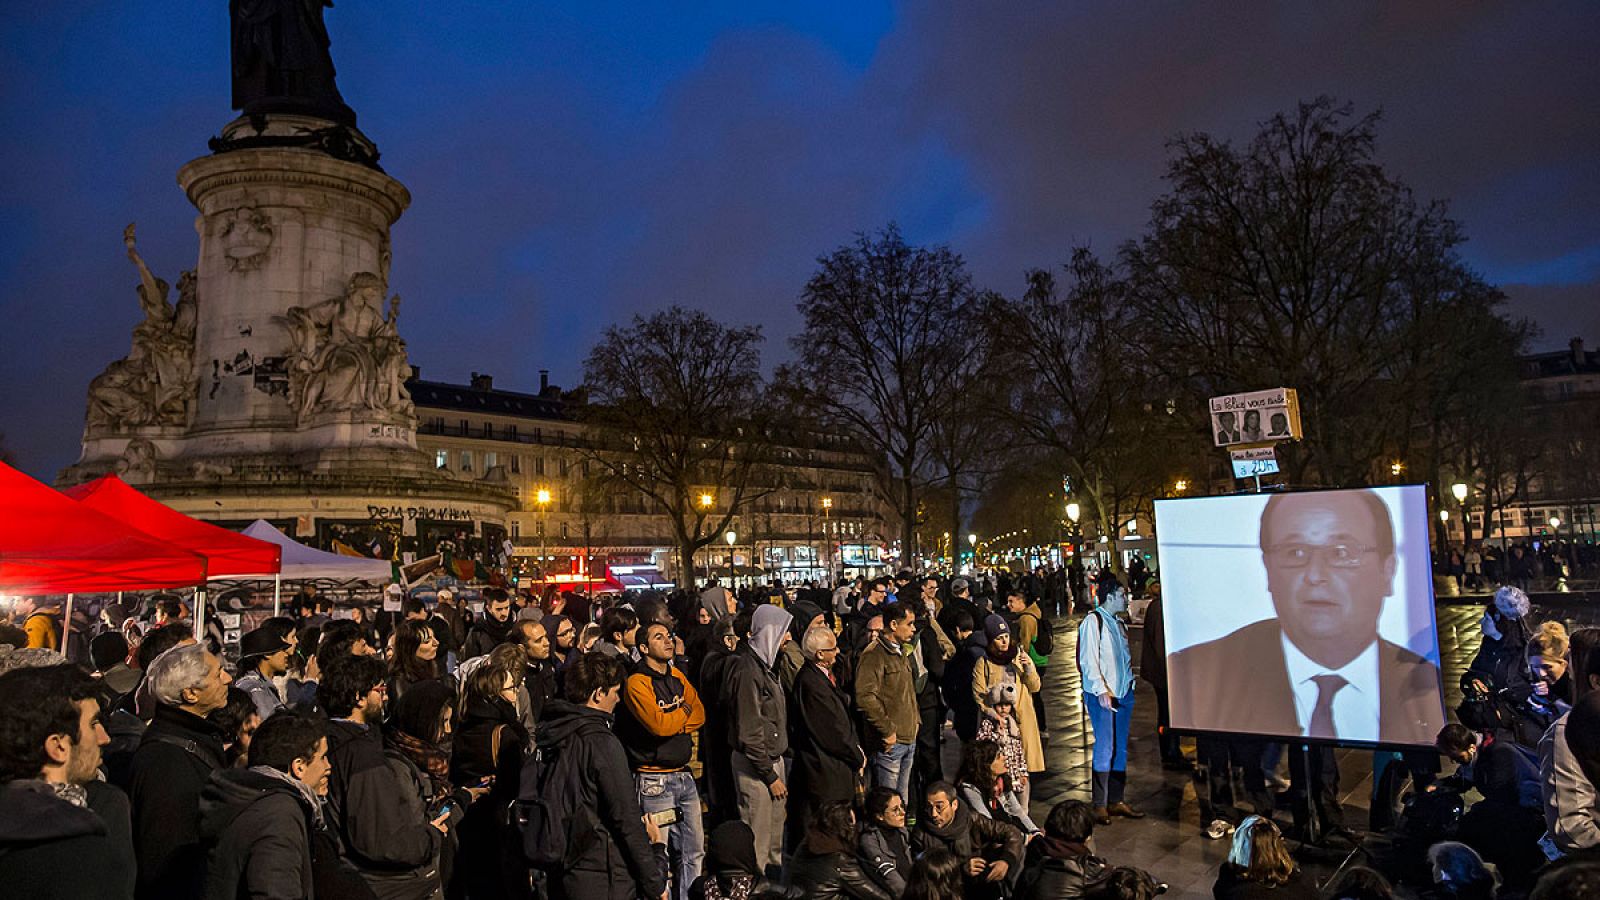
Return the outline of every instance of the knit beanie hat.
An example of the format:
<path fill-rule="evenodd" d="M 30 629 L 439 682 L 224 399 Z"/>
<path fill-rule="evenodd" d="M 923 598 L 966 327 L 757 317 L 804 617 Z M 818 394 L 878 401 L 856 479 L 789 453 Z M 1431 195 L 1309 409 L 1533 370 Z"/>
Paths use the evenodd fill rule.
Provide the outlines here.
<path fill-rule="evenodd" d="M 985 618 L 983 625 L 986 637 L 991 641 L 1002 635 L 1010 635 L 1011 629 L 1007 622 L 1000 615 L 992 614 Z"/>

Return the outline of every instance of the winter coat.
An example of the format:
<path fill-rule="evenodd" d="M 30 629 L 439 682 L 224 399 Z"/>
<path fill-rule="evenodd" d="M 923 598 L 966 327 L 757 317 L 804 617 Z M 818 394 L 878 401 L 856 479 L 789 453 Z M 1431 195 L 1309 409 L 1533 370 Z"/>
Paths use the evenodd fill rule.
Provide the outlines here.
<path fill-rule="evenodd" d="M 867 722 L 872 753 L 883 750 L 883 741 L 892 734 L 899 744 L 915 744 L 920 718 L 911 662 L 905 653 L 880 638 L 863 652 L 858 663 L 854 687 L 857 704 Z"/>
<path fill-rule="evenodd" d="M 820 900 L 836 900 L 840 898 L 856 898 L 860 900 L 891 900 L 891 895 L 864 872 L 855 854 L 855 847 L 842 846 L 834 837 L 813 832 L 807 836 L 789 864 L 788 875 L 791 885 L 802 891 L 805 897 Z"/>
<path fill-rule="evenodd" d="M 737 655 L 720 643 L 712 643 L 699 668 L 699 689 L 706 706 L 706 725 L 701 729 L 698 753 L 706 778 L 706 799 L 713 808 L 720 810 L 737 801 L 730 767 L 724 762 L 730 759 L 732 717 L 729 705 L 729 678 Z"/>
<path fill-rule="evenodd" d="M 1094 854 L 1085 844 L 1072 843 L 1041 835 L 1028 845 L 1022 874 L 1019 878 L 1015 895 L 1018 900 L 1076 900 L 1085 896 L 1091 887 L 1108 876 L 1112 868 L 1108 862 Z"/>
<path fill-rule="evenodd" d="M 559 895 L 587 900 L 634 900 L 635 896 L 659 897 L 667 885 L 665 873 L 643 827 L 636 789 L 623 747 L 612 731 L 612 717 L 602 711 L 554 699 L 548 706 L 539 733 L 540 750 L 559 760 L 563 754 L 579 754 L 573 761 L 580 779 L 577 808 L 579 820 L 571 823 L 572 838 L 565 864 L 547 874 L 558 882 Z"/>
<path fill-rule="evenodd" d="M 527 692 L 529 703 L 529 717 L 536 724 L 539 720 L 548 701 L 559 694 L 554 657 L 550 659 L 534 662 L 527 666 L 524 676 L 524 686 Z"/>
<path fill-rule="evenodd" d="M 980 709 L 986 709 L 989 692 L 993 687 L 1008 681 L 1016 684 L 1018 697 L 1013 710 L 1021 729 L 1021 734 L 1028 770 L 1036 773 L 1045 769 L 1043 746 L 1031 695 L 1042 688 L 1037 670 L 1025 654 L 1019 653 L 1013 661 L 1003 665 L 985 655 L 976 662 L 970 690 Z"/>
<path fill-rule="evenodd" d="M 205 897 L 210 900 L 304 900 L 313 896 L 314 884 L 310 837 L 316 815 L 301 792 L 286 780 L 254 769 L 226 769 L 213 772 L 200 797 L 200 833 L 208 848 Z"/>
<path fill-rule="evenodd" d="M 945 667 L 942 689 L 945 702 L 952 712 L 956 733 L 963 742 L 974 740 L 980 724 L 981 707 L 972 689 L 976 665 L 985 655 L 983 631 L 979 631 L 970 636 Z"/>
<path fill-rule="evenodd" d="M 960 803 L 950 824 L 942 827 L 936 825 L 931 816 L 920 817 L 912 841 L 913 854 L 919 857 L 934 849 L 942 849 L 961 860 L 980 858 L 990 862 L 1005 861 L 1012 874 L 1020 871 L 1023 857 L 1024 843 L 1022 833 L 1012 826 L 973 813 Z M 989 894 L 997 893 L 968 877 L 967 882 L 969 889 L 982 888 L 976 893 Z"/>
<path fill-rule="evenodd" d="M 84 809 L 58 797 L 45 782 L 17 780 L 0 786 L 0 882 L 6 895 L 31 900 L 129 900 L 134 896 L 135 868 L 128 798 L 116 787 L 98 782 L 87 783 L 88 807 Z"/>
<path fill-rule="evenodd" d="M 1277 886 L 1243 879 L 1238 876 L 1237 867 L 1225 862 L 1213 887 L 1213 900 L 1319 900 L 1320 894 L 1312 880 L 1297 869 L 1286 883 Z"/>
<path fill-rule="evenodd" d="M 859 833 L 857 854 L 867 873 L 873 879 L 893 897 L 902 896 L 906 885 L 906 879 L 911 870 L 910 839 L 904 828 L 894 828 L 881 824 L 871 824 L 863 827 Z"/>
<path fill-rule="evenodd" d="M 504 623 L 486 615 L 471 628 L 467 635 L 459 656 L 463 660 L 489 654 L 496 646 L 507 641 L 513 621 L 509 617 Z"/>
<path fill-rule="evenodd" d="M 213 770 L 226 767 L 222 733 L 207 720 L 173 707 L 160 704 L 130 764 L 130 792 L 134 845 L 139 864 L 137 896 L 154 900 L 180 900 L 202 896 L 205 853 L 198 830 L 199 795 Z"/>
<path fill-rule="evenodd" d="M 1600 846 L 1600 805 L 1595 786 L 1588 780 L 1566 740 L 1566 727 L 1568 718 L 1565 714 L 1549 728 L 1541 740 L 1539 749 L 1542 796 L 1548 835 L 1558 848 L 1566 853 Z"/>
<path fill-rule="evenodd" d="M 769 785 L 778 780 L 776 762 L 788 752 L 787 715 L 784 695 L 773 666 L 791 614 L 773 606 L 763 605 L 755 610 L 751 636 L 735 652 L 724 699 L 732 712 L 729 737 L 732 752 L 742 755 L 748 760 L 756 775 Z"/>
<path fill-rule="evenodd" d="M 864 756 L 858 744 L 844 694 L 820 667 L 809 663 L 798 673 L 790 703 L 791 746 L 793 751 L 795 791 L 807 799 L 812 809 L 833 801 L 853 801 Z"/>
<path fill-rule="evenodd" d="M 992 802 L 979 787 L 968 782 L 962 782 L 957 789 L 962 806 L 979 815 L 1009 824 L 1027 834 L 1041 831 L 1031 819 L 1014 790 L 1002 790 Z"/>
<path fill-rule="evenodd" d="M 641 772 L 676 772 L 686 770 L 693 756 L 693 734 L 705 724 L 706 711 L 698 693 L 681 671 L 670 666 L 665 674 L 658 673 L 646 662 L 642 662 L 625 680 L 616 722 L 618 738 L 622 740 L 632 769 Z"/>
<path fill-rule="evenodd" d="M 1163 604 L 1161 597 L 1155 597 L 1146 608 L 1142 629 L 1142 650 L 1140 662 L 1140 677 L 1149 682 L 1159 695 L 1164 695 L 1168 688 L 1168 682 Z"/>
<path fill-rule="evenodd" d="M 400 754 L 386 752 L 379 733 L 346 719 L 329 722 L 328 756 L 332 769 L 328 799 L 334 827 L 349 860 L 383 900 L 432 897 L 440 888 L 439 855 L 444 836 L 430 824 L 424 799 L 429 793 L 427 781 L 414 764 Z"/>
<path fill-rule="evenodd" d="M 500 697 L 488 702 L 478 697 L 470 702 L 452 742 L 451 781 L 459 788 L 477 786 L 485 777 L 495 777 L 489 791 L 468 806 L 456 830 L 460 843 L 450 867 L 451 893 L 483 899 L 529 897 L 527 866 L 522 865 L 519 842 L 501 813 L 519 796 L 522 764 L 531 742 L 511 704 Z"/>

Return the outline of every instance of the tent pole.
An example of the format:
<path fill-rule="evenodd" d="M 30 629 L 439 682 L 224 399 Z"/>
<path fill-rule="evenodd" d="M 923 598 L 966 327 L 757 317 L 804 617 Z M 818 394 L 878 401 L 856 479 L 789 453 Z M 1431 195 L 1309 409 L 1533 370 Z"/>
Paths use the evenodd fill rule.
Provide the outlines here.
<path fill-rule="evenodd" d="M 274 574 L 274 610 L 273 614 L 276 618 L 281 615 L 281 572 Z"/>
<path fill-rule="evenodd" d="M 71 633 L 72 615 L 75 597 L 74 593 L 68 593 L 65 605 L 62 627 L 62 635 L 59 649 L 64 658 L 67 657 L 68 639 Z"/>
<path fill-rule="evenodd" d="M 197 642 L 203 641 L 205 613 L 205 592 L 197 586 L 192 599 L 195 615 L 194 637 Z"/>

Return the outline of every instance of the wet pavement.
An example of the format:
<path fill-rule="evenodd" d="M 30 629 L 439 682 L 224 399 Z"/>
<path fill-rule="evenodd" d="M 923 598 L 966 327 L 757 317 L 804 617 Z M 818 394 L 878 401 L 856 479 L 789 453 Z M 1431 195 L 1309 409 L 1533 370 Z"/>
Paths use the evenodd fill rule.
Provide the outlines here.
<path fill-rule="evenodd" d="M 1210 840 L 1203 835 L 1193 783 L 1189 775 L 1162 770 L 1157 746 L 1155 698 L 1146 681 L 1138 681 L 1129 751 L 1127 802 L 1149 814 L 1144 820 L 1119 819 L 1095 832 L 1100 853 L 1114 864 L 1140 866 L 1170 885 L 1169 897 L 1209 897 L 1219 864 L 1227 857 L 1228 840 Z M 1046 754 L 1049 773 L 1033 780 L 1031 815 L 1041 826 L 1052 804 L 1062 799 L 1089 799 L 1092 738 L 1082 704 L 1078 675 L 1075 667 L 1076 621 L 1056 620 L 1057 650 L 1043 674 L 1049 729 Z M 1453 710 L 1460 698 L 1458 682 L 1479 647 L 1482 601 L 1464 597 L 1460 603 L 1441 603 L 1437 609 L 1447 708 Z M 1338 750 L 1345 824 L 1354 830 L 1365 830 L 1373 785 L 1372 751 Z M 1600 609 L 1583 605 L 1564 604 L 1548 607 L 1535 605 L 1533 623 L 1559 618 L 1571 628 L 1600 624 Z M 1300 861 L 1319 881 L 1331 875 L 1341 859 L 1337 854 L 1315 862 L 1307 856 Z M 946 767 L 953 774 L 957 761 L 953 739 L 946 744 Z M 1136 627 L 1129 632 L 1137 667 L 1141 635 Z M 1290 821 L 1286 810 L 1280 809 L 1278 819 L 1284 826 Z M 1192 740 L 1184 743 L 1192 759 Z"/>

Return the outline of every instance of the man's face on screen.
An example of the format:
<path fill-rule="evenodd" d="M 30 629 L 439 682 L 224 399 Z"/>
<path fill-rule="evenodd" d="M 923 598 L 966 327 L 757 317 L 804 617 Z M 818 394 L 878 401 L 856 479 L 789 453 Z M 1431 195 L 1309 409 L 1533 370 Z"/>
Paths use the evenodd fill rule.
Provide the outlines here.
<path fill-rule="evenodd" d="M 1351 660 L 1376 638 L 1378 620 L 1385 598 L 1391 593 L 1395 566 L 1393 554 L 1384 555 L 1378 544 L 1379 527 L 1370 508 L 1355 494 L 1320 493 L 1287 496 L 1276 502 L 1263 535 L 1262 550 L 1269 588 L 1283 630 L 1300 650 L 1323 665 L 1338 668 Z"/>

